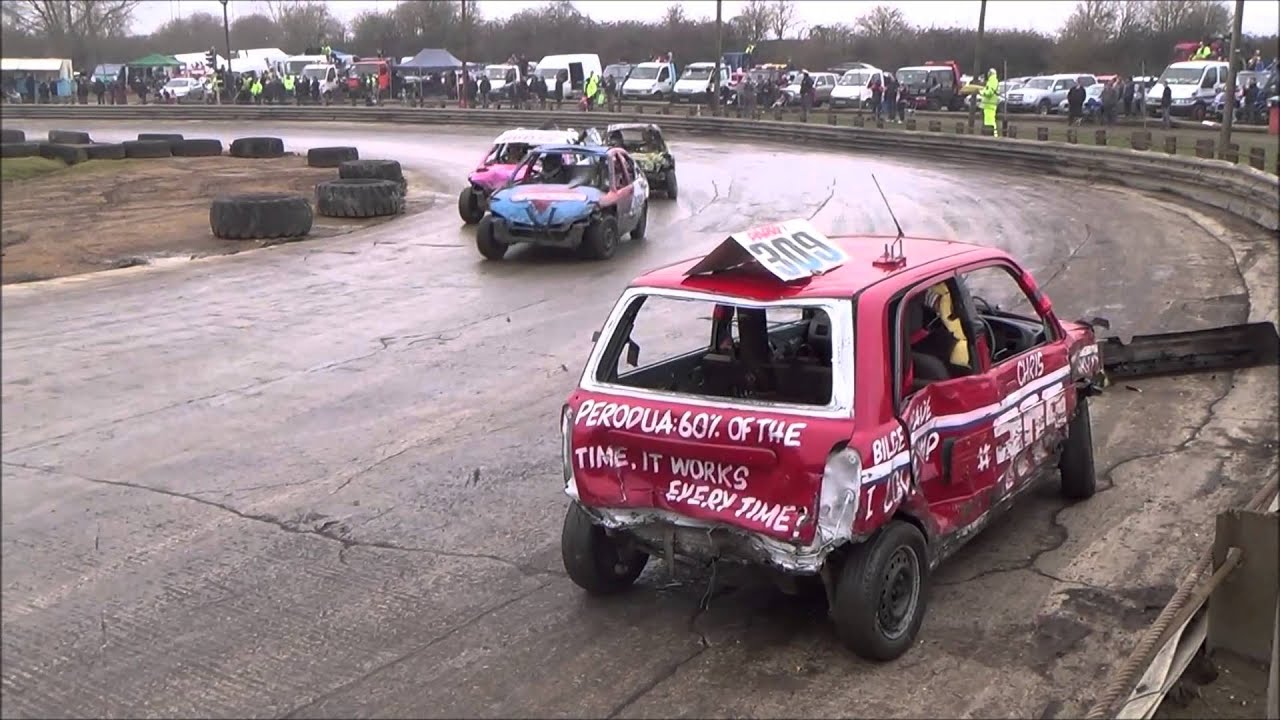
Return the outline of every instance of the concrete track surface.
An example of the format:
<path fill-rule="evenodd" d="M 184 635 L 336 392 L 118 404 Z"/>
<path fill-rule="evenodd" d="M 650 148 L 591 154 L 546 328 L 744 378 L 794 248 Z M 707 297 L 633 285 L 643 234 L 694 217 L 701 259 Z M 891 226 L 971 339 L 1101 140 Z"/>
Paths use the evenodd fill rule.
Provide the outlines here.
<path fill-rule="evenodd" d="M 364 157 L 392 157 L 435 178 L 435 208 L 364 233 L 225 257 L 5 288 L 3 296 L 3 714 L 7 716 L 420 717 L 603 716 L 1065 716 L 1081 714 L 1210 537 L 1214 511 L 1242 502 L 1276 471 L 1276 377 L 1268 370 L 1144 381 L 1113 388 L 1093 409 L 1102 491 L 1089 502 L 1067 507 L 1050 487 L 1036 493 L 940 569 L 919 643 L 897 663 L 863 663 L 837 645 L 819 599 L 793 598 L 750 584 L 724 589 L 699 610 L 710 574 L 683 570 L 674 582 L 657 562 L 629 595 L 605 601 L 586 598 L 563 574 L 558 549 L 563 509 L 556 419 L 607 309 L 626 282 L 644 269 L 706 251 L 730 231 L 762 221 L 803 215 L 830 233 L 893 230 L 868 174 L 875 172 L 907 231 L 1005 246 L 1029 262 L 1064 318 L 1104 314 L 1119 334 L 1205 327 L 1275 315 L 1276 245 L 1266 233 L 1120 189 L 955 165 L 916 166 L 890 159 L 674 139 L 683 192 L 678 203 L 654 199 L 647 242 L 624 244 L 610 263 L 587 263 L 555 253 L 515 252 L 504 263 L 483 263 L 456 215 L 455 195 L 494 134 L 432 127 L 88 125 L 96 140 L 123 140 L 140 131 L 179 131 L 191 136 L 282 135 L 289 149 L 355 143 Z"/>

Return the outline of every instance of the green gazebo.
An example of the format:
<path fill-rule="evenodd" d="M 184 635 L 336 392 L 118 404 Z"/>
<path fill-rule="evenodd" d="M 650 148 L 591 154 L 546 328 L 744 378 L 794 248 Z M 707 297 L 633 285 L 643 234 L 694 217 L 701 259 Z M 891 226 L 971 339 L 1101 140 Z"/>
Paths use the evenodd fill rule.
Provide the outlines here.
<path fill-rule="evenodd" d="M 178 67 L 182 64 L 172 56 L 155 53 L 146 56 L 125 64 L 129 67 L 146 68 Z"/>

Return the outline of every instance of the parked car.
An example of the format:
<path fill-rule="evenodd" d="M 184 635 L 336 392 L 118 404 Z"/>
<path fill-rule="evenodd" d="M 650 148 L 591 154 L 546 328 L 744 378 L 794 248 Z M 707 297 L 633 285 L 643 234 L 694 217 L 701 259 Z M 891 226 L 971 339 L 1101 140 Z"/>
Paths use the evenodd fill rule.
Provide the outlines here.
<path fill-rule="evenodd" d="M 814 94 L 813 107 L 817 108 L 829 103 L 838 80 L 834 73 L 822 72 L 809 73 L 814 85 Z M 788 85 L 783 89 L 782 96 L 784 104 L 788 105 L 797 106 L 801 104 L 800 92 L 802 77 L 801 72 L 794 72 Z"/>
<path fill-rule="evenodd" d="M 1085 88 L 1085 98 L 1082 107 L 1082 119 L 1085 121 L 1091 121 L 1096 119 L 1101 109 L 1101 95 L 1105 86 L 1100 83 L 1096 83 Z M 1063 99 L 1056 108 L 1056 112 L 1065 115 L 1069 114 L 1069 107 L 1067 99 Z"/>
<path fill-rule="evenodd" d="M 673 88 L 672 99 L 676 102 L 703 103 L 708 101 L 710 94 L 713 90 L 713 78 L 716 68 L 716 62 L 695 62 L 686 66 Z M 721 65 L 718 85 L 721 92 L 729 86 L 730 73 L 727 67 Z"/>
<path fill-rule="evenodd" d="M 206 88 L 204 83 L 199 79 L 188 77 L 174 77 L 167 82 L 162 88 L 178 103 L 203 103 L 205 99 Z"/>
<path fill-rule="evenodd" d="M 836 108 L 865 108 L 870 106 L 872 85 L 883 84 L 883 70 L 870 66 L 861 68 L 851 69 L 842 74 L 831 94 L 831 107 Z"/>
<path fill-rule="evenodd" d="M 1170 111 L 1173 116 L 1189 117 L 1196 122 L 1204 120 L 1208 114 L 1216 97 L 1218 84 L 1225 82 L 1229 68 L 1228 63 L 1221 61 L 1187 61 L 1171 63 L 1147 93 L 1146 112 L 1154 118 L 1160 115 L 1160 102 L 1166 85 L 1170 88 L 1172 102 Z"/>
<path fill-rule="evenodd" d="M 654 100 L 659 101 L 670 98 L 677 81 L 676 67 L 672 62 L 642 62 L 633 67 L 625 82 L 621 86 L 621 96 L 629 100 Z"/>
<path fill-rule="evenodd" d="M 1078 80 L 1083 87 L 1087 88 L 1097 83 L 1096 78 L 1091 74 L 1069 73 L 1033 77 L 1020 87 L 1006 94 L 1006 107 L 1009 113 L 1022 112 L 1034 112 L 1043 116 L 1057 111 L 1058 106 Z"/>
<path fill-rule="evenodd" d="M 478 251 L 487 260 L 501 260 L 513 244 L 528 244 L 577 250 L 583 256 L 592 259 L 606 259 L 612 257 L 622 236 L 628 234 L 632 239 L 641 240 L 646 233 L 649 189 L 645 175 L 624 149 L 577 145 L 545 145 L 531 150 L 507 183 L 490 197 L 487 213 L 477 226 L 476 241 Z"/>

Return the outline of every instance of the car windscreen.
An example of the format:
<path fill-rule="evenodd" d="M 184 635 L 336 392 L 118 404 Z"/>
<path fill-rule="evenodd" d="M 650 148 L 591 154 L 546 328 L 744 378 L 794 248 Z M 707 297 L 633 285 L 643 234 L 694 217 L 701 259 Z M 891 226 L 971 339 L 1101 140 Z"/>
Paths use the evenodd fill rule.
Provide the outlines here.
<path fill-rule="evenodd" d="M 681 80 L 709 80 L 713 72 L 714 68 L 710 67 L 688 67 L 680 77 Z"/>
<path fill-rule="evenodd" d="M 613 64 L 608 66 L 604 69 L 603 74 L 606 77 L 612 77 L 619 80 L 627 77 L 631 69 L 631 65 L 619 64 Z"/>
<path fill-rule="evenodd" d="M 1204 73 L 1203 68 L 1168 68 L 1161 76 L 1157 82 L 1169 85 L 1192 85 L 1199 84 Z"/>
<path fill-rule="evenodd" d="M 541 68 L 541 67 L 536 70 L 536 74 L 547 80 L 555 80 L 562 68 L 550 67 Z"/>
<path fill-rule="evenodd" d="M 311 60 L 305 60 L 301 61 L 289 61 L 284 64 L 286 73 L 292 75 L 296 75 L 304 71 L 306 65 L 312 62 Z"/>
<path fill-rule="evenodd" d="M 1026 89 L 1030 89 L 1049 90 L 1055 81 L 1051 78 L 1034 78 L 1022 86 Z"/>
<path fill-rule="evenodd" d="M 191 84 L 191 81 L 185 78 L 174 78 L 167 82 L 164 87 L 167 88 L 182 88 L 187 87 Z"/>
<path fill-rule="evenodd" d="M 896 77 L 901 84 L 912 85 L 923 84 L 928 76 L 928 71 L 923 69 L 902 69 L 897 72 Z"/>
<path fill-rule="evenodd" d="M 633 69 L 628 79 L 651 80 L 656 79 L 659 73 L 659 68 L 654 66 L 647 67 L 637 67 Z"/>
<path fill-rule="evenodd" d="M 822 406 L 829 405 L 832 395 L 832 350 L 830 317 L 820 308 L 796 306 L 751 307 L 734 303 L 646 294 L 632 298 L 593 372 L 597 381 L 632 388 L 691 396 Z"/>
<path fill-rule="evenodd" d="M 847 73 L 840 78 L 838 84 L 844 86 L 864 86 L 871 81 L 872 72 L 851 72 Z"/>
<path fill-rule="evenodd" d="M 646 153 L 661 152 L 665 150 L 662 139 L 643 128 L 626 128 L 624 129 L 615 129 L 609 133 L 609 141 L 611 145 L 616 145 L 617 135 L 621 135 L 622 145 L 629 153 Z"/>
<path fill-rule="evenodd" d="M 485 69 L 485 75 L 492 80 L 504 80 L 509 70 L 515 69 L 504 66 L 490 66 Z"/>
<path fill-rule="evenodd" d="M 563 152 L 550 153 L 536 152 L 528 155 L 514 175 L 513 185 L 561 184 L 573 187 L 586 186 L 608 189 L 609 176 L 603 157 L 595 153 Z"/>
<path fill-rule="evenodd" d="M 354 63 L 351 68 L 351 74 L 356 76 L 371 75 L 378 75 L 380 71 L 381 63 Z"/>
<path fill-rule="evenodd" d="M 304 78 L 321 80 L 325 79 L 328 68 L 326 67 L 311 67 L 302 69 L 302 75 Z"/>

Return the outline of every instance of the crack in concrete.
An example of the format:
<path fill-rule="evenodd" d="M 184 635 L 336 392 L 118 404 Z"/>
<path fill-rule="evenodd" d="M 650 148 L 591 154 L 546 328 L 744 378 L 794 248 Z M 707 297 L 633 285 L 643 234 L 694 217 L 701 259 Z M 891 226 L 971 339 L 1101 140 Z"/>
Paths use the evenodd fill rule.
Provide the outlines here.
<path fill-rule="evenodd" d="M 834 196 L 837 179 L 833 178 L 828 188 L 828 195 L 818 206 L 816 210 L 808 216 L 807 220 L 811 220 L 824 210 Z"/>
<path fill-rule="evenodd" d="M 457 625 L 436 635 L 421 646 L 378 665 L 359 675 L 283 713 L 280 717 L 285 719 L 297 717 L 300 713 L 325 701 L 377 674 L 412 659 L 459 632 L 472 626 L 481 620 L 514 604 L 547 587 L 551 581 L 547 581 L 516 595 L 497 605 L 474 614 Z"/>
<path fill-rule="evenodd" d="M 1076 258 L 1081 250 L 1092 240 L 1092 228 L 1086 221 L 1085 226 L 1086 234 L 1084 240 L 1075 247 L 1071 251 L 1054 272 L 1045 280 L 1038 283 L 1041 290 L 1044 290 L 1064 272 L 1068 269 L 1070 262 Z"/>
<path fill-rule="evenodd" d="M 439 557 L 467 560 L 487 560 L 513 568 L 524 576 L 562 576 L 562 573 L 529 565 L 493 554 L 456 551 L 400 545 L 386 541 L 358 540 L 338 533 L 348 529 L 345 523 L 331 518 L 317 526 L 303 526 L 303 520 L 287 521 L 270 514 L 247 512 L 226 504 L 193 495 L 125 481 L 96 478 L 68 471 L 24 464 L 5 460 L 1 464 L 24 469 L 69 477 L 96 484 L 137 490 L 189 501 L 226 512 L 242 519 L 267 524 L 287 533 L 313 537 L 340 544 L 343 551 L 353 548 L 365 548 L 421 554 Z"/>

